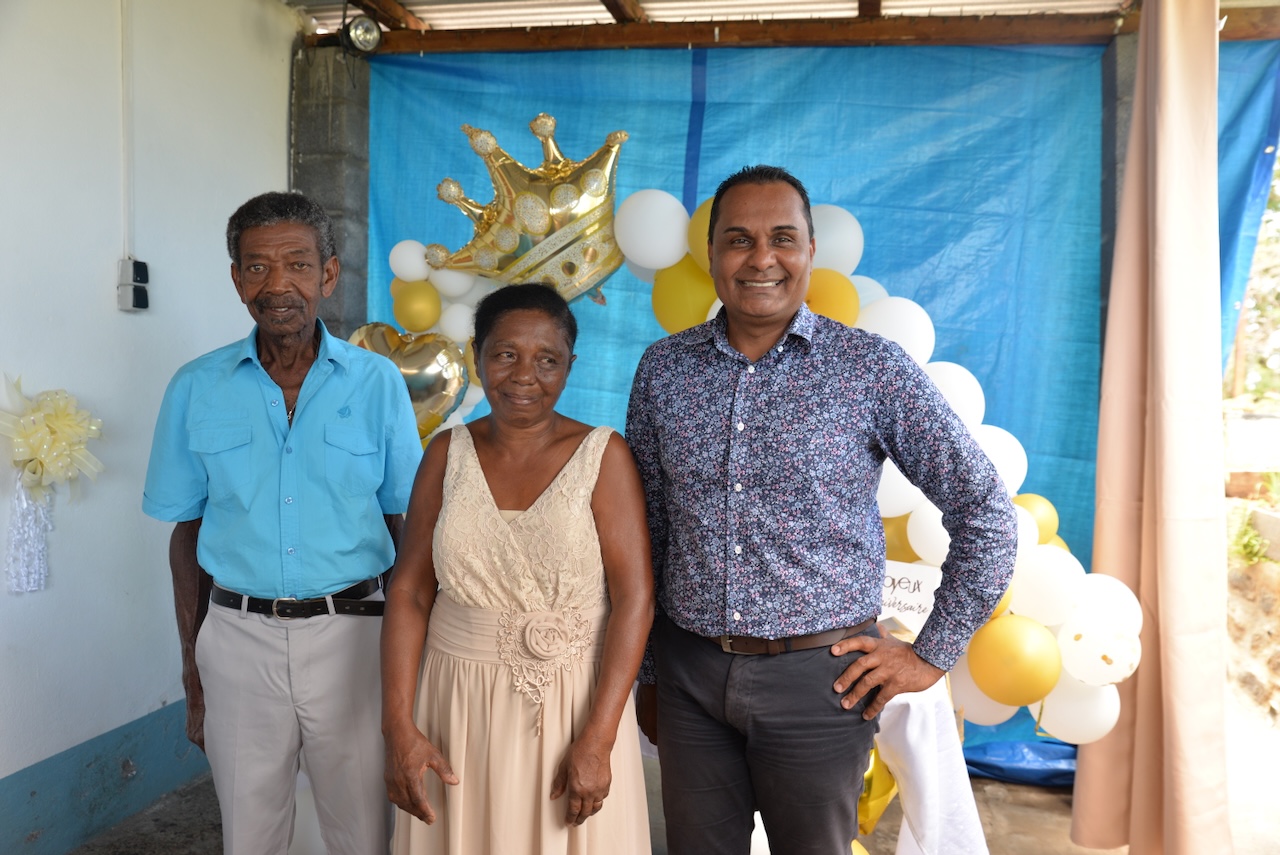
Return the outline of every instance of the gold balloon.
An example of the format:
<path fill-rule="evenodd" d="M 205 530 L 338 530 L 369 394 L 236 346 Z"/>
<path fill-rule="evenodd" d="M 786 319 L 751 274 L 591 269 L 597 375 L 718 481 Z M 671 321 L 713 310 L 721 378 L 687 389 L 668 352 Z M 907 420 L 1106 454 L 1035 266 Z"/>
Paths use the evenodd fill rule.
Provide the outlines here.
<path fill-rule="evenodd" d="M 700 268 L 690 254 L 686 254 L 680 262 L 656 272 L 652 294 L 652 303 L 655 317 L 666 332 L 675 333 L 703 323 L 717 296 L 710 276 Z"/>
<path fill-rule="evenodd" d="M 856 323 L 860 308 L 859 296 L 856 288 L 848 277 L 834 270 L 823 268 L 818 268 L 811 271 L 809 288 L 805 301 L 811 311 L 823 315 L 851 327 Z"/>
<path fill-rule="evenodd" d="M 1054 634 L 1034 619 L 1015 614 L 1005 614 L 991 620 L 978 629 L 971 639 L 968 649 L 968 665 L 973 682 L 985 695 L 998 703 L 1014 707 L 1027 705 L 1043 699 L 1055 686 L 1061 673 L 1061 654 Z"/>
<path fill-rule="evenodd" d="M 389 324 L 375 322 L 358 327 L 348 339 L 351 343 L 389 358 L 399 369 L 408 389 L 421 437 L 426 439 L 460 403 L 468 385 L 466 366 L 461 348 L 447 337 L 437 334 L 402 335 Z"/>
<path fill-rule="evenodd" d="M 459 208 L 474 223 L 474 238 L 453 254 L 440 244 L 428 245 L 426 256 L 431 267 L 463 270 L 507 284 L 538 282 L 554 287 L 567 301 L 596 288 L 592 299 L 603 302 L 598 286 L 623 263 L 623 255 L 612 235 L 617 161 L 622 144 L 629 138 L 625 131 L 610 132 L 603 146 L 583 161 L 567 160 L 554 140 L 556 120 L 543 112 L 533 119 L 529 129 L 542 143 L 543 162 L 537 169 L 529 169 L 505 152 L 491 132 L 463 124 L 473 150 L 485 163 L 494 190 L 493 200 L 485 206 L 466 196 L 459 182 L 447 177 L 437 188 L 438 198 Z"/>
<path fill-rule="evenodd" d="M 885 533 L 886 559 L 910 564 L 922 559 L 911 547 L 907 536 L 907 524 L 910 514 L 905 514 L 900 516 L 891 518 L 881 518 Z"/>
<path fill-rule="evenodd" d="M 1014 496 L 1012 500 L 1014 504 L 1022 507 L 1030 512 L 1036 523 L 1038 530 L 1038 544 L 1049 544 L 1056 535 L 1059 524 L 1059 515 L 1053 504 L 1046 498 L 1038 494 L 1025 493 Z"/>
<path fill-rule="evenodd" d="M 713 198 L 709 198 L 699 205 L 690 219 L 687 231 L 687 238 L 689 253 L 701 269 L 709 273 L 708 238 L 709 234 L 710 214 Z"/>
<path fill-rule="evenodd" d="M 858 829 L 860 834 L 869 835 L 873 832 L 879 820 L 898 791 L 897 783 L 892 773 L 881 758 L 877 750 L 873 747 L 867 770 L 864 774 L 863 790 L 858 803 Z"/>
<path fill-rule="evenodd" d="M 1056 534 L 1045 544 L 1055 546 L 1064 550 L 1070 553 L 1070 548 L 1064 539 L 1060 535 Z"/>
<path fill-rule="evenodd" d="M 423 332 L 435 324 L 440 318 L 442 307 L 441 298 L 435 287 L 426 280 L 407 282 L 394 278 L 391 288 L 393 299 L 393 314 L 397 322 L 409 333 Z"/>

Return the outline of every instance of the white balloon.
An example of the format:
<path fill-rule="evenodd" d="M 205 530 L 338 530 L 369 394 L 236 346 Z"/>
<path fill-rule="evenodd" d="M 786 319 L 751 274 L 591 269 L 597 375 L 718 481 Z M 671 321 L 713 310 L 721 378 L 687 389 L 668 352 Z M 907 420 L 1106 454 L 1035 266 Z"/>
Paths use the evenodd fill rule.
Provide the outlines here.
<path fill-rule="evenodd" d="M 1083 683 L 1095 686 L 1111 685 L 1123 681 L 1133 674 L 1141 658 L 1141 642 L 1137 635 L 1119 631 L 1107 625 L 1096 615 L 1089 613 L 1087 604 L 1082 603 L 1060 628 L 1057 634 L 1064 670 Z"/>
<path fill-rule="evenodd" d="M 431 269 L 425 258 L 425 245 L 418 241 L 409 239 L 398 242 L 391 250 L 389 254 L 389 265 L 394 275 L 403 281 L 409 282 L 426 280 Z"/>
<path fill-rule="evenodd" d="M 818 204 L 811 207 L 816 247 L 813 263 L 813 269 L 828 268 L 847 275 L 855 269 L 861 258 L 864 250 L 864 233 L 857 219 L 844 208 L 830 204 Z"/>
<path fill-rule="evenodd" d="M 949 675 L 950 688 L 953 705 L 966 721 L 979 725 L 990 726 L 1002 723 L 1012 717 L 1019 708 L 998 703 L 987 696 L 976 686 L 970 673 L 966 654 L 962 654 Z"/>
<path fill-rule="evenodd" d="M 442 334 L 462 346 L 472 337 L 474 329 L 474 312 L 472 307 L 462 302 L 456 302 L 448 305 L 443 309 L 438 324 Z"/>
<path fill-rule="evenodd" d="M 628 271 L 636 278 L 644 283 L 652 285 L 655 279 L 656 270 L 649 268 L 643 267 L 624 257 L 624 263 Z"/>
<path fill-rule="evenodd" d="M 1033 515 L 1025 508 L 1019 505 L 1014 505 L 1018 526 L 1016 556 L 1029 555 L 1031 550 L 1038 545 L 1039 533 L 1038 525 Z"/>
<path fill-rule="evenodd" d="M 467 306 L 472 309 L 486 296 L 499 288 L 503 284 L 475 275 L 471 288 L 463 295 L 456 298 L 456 302 Z"/>
<path fill-rule="evenodd" d="M 614 234 L 616 242 L 626 258 L 645 268 L 660 270 L 673 265 L 680 261 L 688 251 L 688 238 L 687 233 L 690 217 L 680 200 L 663 190 L 645 189 L 629 195 L 619 206 L 614 216 Z"/>
<path fill-rule="evenodd" d="M 1020 555 L 1015 564 L 1009 607 L 1012 612 L 1035 620 L 1048 627 L 1062 624 L 1072 613 L 1079 602 L 1081 587 L 1085 574 L 1084 568 L 1072 554 L 1055 546 L 1041 543 Z"/>
<path fill-rule="evenodd" d="M 723 305 L 723 303 L 718 297 L 713 303 L 708 312 L 706 320 L 709 321 L 716 317 Z"/>
<path fill-rule="evenodd" d="M 474 274 L 463 271 L 442 268 L 431 270 L 428 278 L 443 300 L 455 300 L 464 296 L 473 288 L 476 278 Z"/>
<path fill-rule="evenodd" d="M 877 281 L 869 277 L 861 275 L 854 275 L 849 278 L 858 292 L 860 308 L 864 308 L 868 305 L 889 295 L 886 289 Z"/>
<path fill-rule="evenodd" d="M 896 517 L 909 513 L 926 501 L 923 493 L 906 478 L 891 460 L 886 459 L 882 468 L 882 473 L 877 492 L 877 502 L 880 515 L 886 518 Z"/>
<path fill-rule="evenodd" d="M 1041 728 L 1063 742 L 1082 744 L 1097 741 L 1110 732 L 1118 720 L 1120 709 L 1119 693 L 1115 686 L 1090 686 L 1080 682 L 1064 672 L 1054 688 L 1043 700 L 1030 705 L 1030 711 L 1037 719 Z"/>
<path fill-rule="evenodd" d="M 877 301 L 868 307 L 861 308 L 855 326 L 880 335 L 896 342 L 914 359 L 922 366 L 927 363 L 935 347 L 935 329 L 926 311 L 918 304 L 906 298 L 898 297 L 888 297 Z"/>
<path fill-rule="evenodd" d="M 1016 495 L 1026 477 L 1028 469 L 1028 459 L 1022 444 L 1008 430 L 987 424 L 981 424 L 971 429 L 974 438 L 993 464 L 1003 481 L 1010 496 Z"/>
<path fill-rule="evenodd" d="M 980 383 L 974 375 L 961 365 L 944 361 L 938 361 L 925 364 L 923 368 L 955 412 L 971 430 L 981 423 L 985 413 L 985 395 Z"/>
<path fill-rule="evenodd" d="M 942 511 L 930 502 L 925 502 L 914 509 L 907 521 L 907 539 L 913 551 L 922 559 L 928 563 L 940 567 L 945 560 L 949 547 L 950 537 L 942 524 Z"/>
<path fill-rule="evenodd" d="M 1096 571 L 1087 574 L 1082 584 L 1079 610 L 1087 610 L 1101 623 L 1117 631 L 1136 636 L 1141 632 L 1144 619 L 1142 607 L 1138 599 L 1127 585 L 1118 578 Z"/>

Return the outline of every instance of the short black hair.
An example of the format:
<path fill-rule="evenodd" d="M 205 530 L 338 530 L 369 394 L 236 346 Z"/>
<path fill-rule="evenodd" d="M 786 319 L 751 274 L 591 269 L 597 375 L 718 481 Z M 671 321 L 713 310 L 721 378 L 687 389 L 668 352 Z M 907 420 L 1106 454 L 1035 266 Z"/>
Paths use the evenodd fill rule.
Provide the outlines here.
<path fill-rule="evenodd" d="M 228 252 L 234 264 L 240 265 L 240 242 L 243 232 L 248 229 L 285 223 L 296 223 L 310 227 L 315 233 L 316 243 L 323 264 L 336 255 L 336 245 L 332 221 L 323 207 L 308 197 L 298 192 L 272 192 L 259 194 L 241 205 L 229 219 L 226 234 Z"/>
<path fill-rule="evenodd" d="M 810 239 L 814 238 L 814 230 L 809 196 L 802 182 L 784 168 L 762 164 L 742 168 L 722 181 L 715 194 L 709 214 L 708 233 L 708 241 L 712 238 L 719 213 L 720 204 L 723 196 L 728 190 L 738 185 L 747 184 L 763 185 L 773 183 L 785 183 L 795 189 L 801 200 L 804 217 L 809 230 Z"/>
<path fill-rule="evenodd" d="M 572 353 L 578 333 L 576 320 L 566 301 L 553 287 L 539 283 L 505 285 L 483 298 L 476 307 L 474 322 L 474 351 L 478 356 L 481 352 L 485 341 L 500 318 L 507 313 L 520 310 L 534 310 L 543 312 L 561 329 Z"/>

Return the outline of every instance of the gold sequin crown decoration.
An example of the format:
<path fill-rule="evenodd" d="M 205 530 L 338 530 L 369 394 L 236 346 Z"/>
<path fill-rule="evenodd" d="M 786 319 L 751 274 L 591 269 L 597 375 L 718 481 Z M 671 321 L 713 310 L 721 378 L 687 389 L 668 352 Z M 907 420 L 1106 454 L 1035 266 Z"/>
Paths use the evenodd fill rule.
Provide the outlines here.
<path fill-rule="evenodd" d="M 629 138 L 625 131 L 610 132 L 603 146 L 584 161 L 567 160 L 554 140 L 555 118 L 542 112 L 528 126 L 542 144 L 543 163 L 532 171 L 503 151 L 492 133 L 463 124 L 473 150 L 484 160 L 494 188 L 494 199 L 484 207 L 466 196 L 458 182 L 448 177 L 437 186 L 438 197 L 458 208 L 474 222 L 474 239 L 451 255 L 445 246 L 431 243 L 425 251 L 431 267 L 466 271 L 508 284 L 538 282 L 554 287 L 568 301 L 594 288 L 592 299 L 603 302 L 598 286 L 624 262 L 612 233 L 617 159 L 622 144 Z"/>

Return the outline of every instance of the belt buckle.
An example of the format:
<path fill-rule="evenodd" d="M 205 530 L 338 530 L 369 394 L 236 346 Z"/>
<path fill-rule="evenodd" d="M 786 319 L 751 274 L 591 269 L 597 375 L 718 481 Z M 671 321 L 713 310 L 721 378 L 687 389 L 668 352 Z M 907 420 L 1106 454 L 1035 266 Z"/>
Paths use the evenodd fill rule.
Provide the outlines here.
<path fill-rule="evenodd" d="M 733 654 L 737 654 L 741 655 L 742 651 L 737 651 L 733 649 L 733 636 L 723 635 L 718 638 L 723 652 Z"/>
<path fill-rule="evenodd" d="M 280 620 L 294 620 L 295 616 L 289 616 L 281 615 L 278 610 L 278 604 L 282 602 L 291 603 L 299 602 L 297 598 L 289 597 L 280 597 L 272 600 L 271 611 L 272 616 Z"/>

